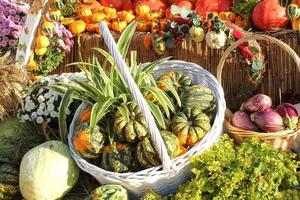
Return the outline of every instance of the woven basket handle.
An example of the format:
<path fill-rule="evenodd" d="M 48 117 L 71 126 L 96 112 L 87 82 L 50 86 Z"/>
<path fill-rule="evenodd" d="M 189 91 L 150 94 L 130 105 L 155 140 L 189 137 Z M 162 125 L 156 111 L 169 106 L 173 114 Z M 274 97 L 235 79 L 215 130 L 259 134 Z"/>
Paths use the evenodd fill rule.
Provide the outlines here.
<path fill-rule="evenodd" d="M 132 77 L 124 60 L 121 55 L 115 42 L 105 22 L 100 22 L 99 26 L 103 35 L 103 38 L 108 48 L 110 53 L 114 59 L 116 63 L 116 65 L 119 69 L 122 77 L 128 86 L 137 104 L 141 110 L 143 115 L 145 118 L 150 133 L 151 139 L 158 153 L 162 163 L 164 170 L 169 170 L 171 166 L 171 161 L 159 130 L 156 125 L 154 118 L 150 110 L 146 101 L 140 91 L 138 87 Z"/>
<path fill-rule="evenodd" d="M 224 66 L 226 59 L 232 51 L 233 51 L 240 45 L 248 41 L 253 40 L 259 40 L 268 41 L 276 44 L 286 51 L 293 59 L 296 63 L 298 69 L 300 72 L 300 59 L 296 52 L 288 45 L 283 42 L 280 40 L 273 37 L 267 35 L 257 34 L 252 34 L 254 35 L 249 35 L 234 42 L 230 47 L 226 49 L 225 53 L 223 54 L 218 65 L 217 70 L 217 79 L 221 85 L 222 83 L 222 74 Z"/>

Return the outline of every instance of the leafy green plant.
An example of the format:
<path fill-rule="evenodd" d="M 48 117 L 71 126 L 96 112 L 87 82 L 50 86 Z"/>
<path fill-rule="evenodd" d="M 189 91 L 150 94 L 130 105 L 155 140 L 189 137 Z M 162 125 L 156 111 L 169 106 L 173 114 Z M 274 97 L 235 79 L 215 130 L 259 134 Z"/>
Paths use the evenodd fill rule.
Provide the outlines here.
<path fill-rule="evenodd" d="M 235 4 L 232 10 L 238 14 L 242 15 L 243 14 L 247 15 L 249 18 L 252 14 L 252 12 L 254 8 L 261 0 L 238 0 L 234 2 L 236 3 Z"/>
<path fill-rule="evenodd" d="M 90 131 L 92 132 L 96 124 L 109 113 L 113 113 L 118 109 L 124 116 L 128 116 L 128 111 L 126 104 L 132 101 L 134 101 L 131 92 L 121 76 L 115 62 L 109 53 L 102 49 L 95 49 L 107 59 L 101 64 L 94 56 L 91 62 L 80 62 L 72 64 L 78 65 L 81 70 L 86 76 L 86 81 L 79 80 L 74 84 L 58 83 L 54 86 L 50 87 L 54 90 L 65 94 L 60 106 L 59 123 L 61 138 L 65 140 L 67 131 L 66 122 L 66 111 L 70 103 L 73 98 L 78 99 L 92 106 L 90 125 Z M 161 128 L 165 128 L 165 118 L 157 104 L 161 105 L 162 109 L 167 116 L 171 112 L 175 112 L 175 107 L 171 101 L 169 96 L 162 90 L 158 88 L 152 75 L 152 72 L 157 65 L 169 59 L 170 58 L 164 58 L 144 66 L 137 64 L 136 57 L 136 53 L 131 53 L 129 70 L 133 79 L 134 79 L 142 94 L 145 97 L 151 93 L 157 101 L 156 104 L 148 100 L 148 104 L 158 124 Z M 117 44 L 121 54 L 124 58 L 126 57 L 130 42 L 136 28 L 137 22 L 133 22 L 123 32 Z M 172 92 L 173 96 L 177 99 L 179 99 L 177 92 Z M 172 85 L 168 85 L 170 91 L 175 91 Z"/>
<path fill-rule="evenodd" d="M 191 160 L 194 178 L 185 184 L 181 185 L 175 197 L 176 200 L 224 199 L 247 199 L 251 200 L 258 199 L 287 199 L 283 197 L 289 196 L 290 199 L 299 199 L 291 197 L 297 196 L 296 186 L 299 185 L 296 174 L 297 163 L 293 159 L 294 155 L 277 151 L 272 148 L 269 144 L 262 142 L 257 139 L 248 139 L 239 146 L 235 146 L 232 140 L 225 134 L 220 141 L 209 150 Z"/>

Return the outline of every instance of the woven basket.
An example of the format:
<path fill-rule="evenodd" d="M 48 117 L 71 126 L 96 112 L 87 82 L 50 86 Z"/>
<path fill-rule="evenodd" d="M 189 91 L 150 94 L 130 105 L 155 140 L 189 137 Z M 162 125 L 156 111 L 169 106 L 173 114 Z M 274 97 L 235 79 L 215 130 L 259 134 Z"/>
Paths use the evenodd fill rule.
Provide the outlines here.
<path fill-rule="evenodd" d="M 245 138 L 258 137 L 263 140 L 268 142 L 275 148 L 281 150 L 286 151 L 290 150 L 294 142 L 297 135 L 300 131 L 298 127 L 294 130 L 285 130 L 277 132 L 269 133 L 258 132 L 245 130 L 232 126 L 231 122 L 231 118 L 232 114 L 228 109 L 226 112 L 225 127 L 227 130 L 229 135 L 234 139 L 237 144 L 241 143 Z M 290 46 L 279 40 L 270 36 L 264 35 L 258 34 L 260 35 L 250 35 L 243 38 L 233 43 L 225 52 L 221 58 L 217 68 L 217 79 L 221 85 L 222 79 L 222 72 L 224 67 L 225 61 L 229 54 L 236 49 L 236 47 L 248 41 L 253 40 L 261 40 L 268 41 L 274 43 L 279 46 L 289 54 L 293 59 L 296 63 L 298 69 L 300 72 L 300 59 L 299 57 Z"/>
<path fill-rule="evenodd" d="M 77 110 L 71 123 L 68 137 L 71 154 L 74 159 L 82 170 L 92 175 L 102 184 L 111 183 L 121 184 L 129 190 L 131 194 L 131 199 L 135 199 L 140 196 L 149 189 L 153 189 L 162 194 L 167 194 L 174 193 L 179 185 L 190 177 L 189 162 L 189 158 L 202 152 L 209 148 L 212 144 L 216 142 L 223 132 L 223 122 L 226 108 L 223 90 L 215 77 L 207 71 L 196 64 L 179 61 L 170 61 L 160 65 L 154 72 L 155 78 L 168 71 L 180 71 L 189 74 L 193 80 L 193 84 L 199 84 L 209 87 L 213 92 L 216 98 L 217 110 L 215 120 L 210 130 L 203 139 L 185 154 L 171 160 L 152 115 L 145 100 L 139 90 L 131 76 L 124 61 L 121 56 L 113 39 L 105 23 L 101 23 L 100 26 L 104 39 L 109 50 L 116 62 L 121 74 L 128 86 L 133 96 L 141 110 L 147 122 L 151 139 L 159 155 L 162 165 L 150 168 L 137 172 L 117 173 L 104 170 L 88 162 L 80 157 L 73 149 L 72 141 L 76 128 L 77 121 L 81 112 L 85 109 L 87 105 L 82 104 Z"/>

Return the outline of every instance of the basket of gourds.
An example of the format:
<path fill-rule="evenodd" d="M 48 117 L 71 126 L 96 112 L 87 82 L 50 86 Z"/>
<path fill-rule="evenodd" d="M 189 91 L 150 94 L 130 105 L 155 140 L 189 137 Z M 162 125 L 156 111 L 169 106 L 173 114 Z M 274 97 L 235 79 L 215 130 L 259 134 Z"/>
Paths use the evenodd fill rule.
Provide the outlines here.
<path fill-rule="evenodd" d="M 60 109 L 60 118 L 59 122 L 61 134 L 65 134 L 67 129 L 64 118 L 68 105 L 73 98 L 81 99 L 83 103 L 77 110 L 69 128 L 68 141 L 71 155 L 82 170 L 92 175 L 101 183 L 121 184 L 131 192 L 131 199 L 135 199 L 151 188 L 162 194 L 169 194 L 175 192 L 179 184 L 188 179 L 190 174 L 189 169 L 189 159 L 193 156 L 199 154 L 209 148 L 219 137 L 222 133 L 225 109 L 225 103 L 223 90 L 215 77 L 203 68 L 195 64 L 176 60 L 168 61 L 169 58 L 163 58 L 152 63 L 136 64 L 136 52 L 131 52 L 129 61 L 125 63 L 125 57 L 137 23 L 133 22 L 124 31 L 116 44 L 105 23 L 99 25 L 110 53 L 100 49 L 96 50 L 106 57 L 106 61 L 100 64 L 95 57 L 88 63 L 77 63 L 87 77 L 86 81 L 77 81 L 77 84 L 58 84 L 52 88 L 65 94 Z M 83 66 L 89 66 L 88 70 Z"/>
<path fill-rule="evenodd" d="M 272 104 L 272 98 L 264 94 L 258 94 L 248 99 L 241 105 L 240 110 L 232 114 L 231 110 L 226 110 L 225 128 L 229 134 L 237 143 L 241 143 L 245 138 L 257 137 L 268 142 L 276 149 L 286 151 L 290 150 L 300 130 L 297 109 L 291 104 L 287 103 L 283 103 L 275 107 Z M 220 84 L 222 80 L 222 73 L 226 59 L 230 53 L 240 45 L 252 40 L 261 40 L 271 42 L 279 46 L 291 56 L 295 62 L 299 71 L 300 71 L 300 59 L 293 49 L 283 42 L 270 36 L 260 34 L 258 35 L 252 34 L 254 35 L 249 35 L 233 43 L 225 52 L 221 58 L 217 68 L 217 78 Z"/>

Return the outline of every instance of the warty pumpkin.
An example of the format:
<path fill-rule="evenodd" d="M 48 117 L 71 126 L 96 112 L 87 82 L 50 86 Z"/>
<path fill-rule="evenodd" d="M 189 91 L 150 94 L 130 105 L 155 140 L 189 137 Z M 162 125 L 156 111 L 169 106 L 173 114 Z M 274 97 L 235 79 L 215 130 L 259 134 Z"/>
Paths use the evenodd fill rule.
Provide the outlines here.
<path fill-rule="evenodd" d="M 101 167 L 106 170 L 120 173 L 125 172 L 127 172 L 131 170 L 136 160 L 133 156 L 133 152 L 131 147 L 129 145 L 125 144 L 117 143 L 113 143 L 113 144 L 105 146 L 103 150 L 102 158 L 101 163 Z"/>
<path fill-rule="evenodd" d="M 173 119 L 171 124 L 172 130 L 173 133 L 176 134 L 181 144 L 185 146 L 192 147 L 198 142 L 201 140 L 211 127 L 210 123 L 210 119 L 206 114 L 202 112 L 202 108 L 200 107 L 198 108 L 196 107 L 192 109 L 190 108 L 184 109 L 184 111 L 177 113 Z"/>
<path fill-rule="evenodd" d="M 138 144 L 137 149 L 137 157 L 139 162 L 144 168 L 148 168 L 159 165 L 161 163 L 157 153 L 154 146 L 149 138 L 145 138 Z M 170 158 L 174 158 L 180 154 L 182 153 L 182 148 L 180 147 L 180 143 L 177 137 L 172 133 L 168 131 L 164 130 L 161 133 L 162 138 L 166 146 Z"/>
<path fill-rule="evenodd" d="M 133 143 L 141 140 L 147 136 L 148 132 L 146 121 L 142 114 L 140 109 L 134 101 L 127 106 L 128 110 L 128 113 L 129 121 L 127 121 L 125 116 L 118 110 L 115 114 L 115 116 L 114 129 L 118 137 L 121 141 L 126 141 L 130 143 Z"/>
<path fill-rule="evenodd" d="M 91 132 L 87 124 L 88 123 L 84 123 L 80 125 L 79 125 L 77 129 L 78 130 L 74 136 L 72 141 L 74 149 L 78 154 L 84 158 L 95 158 L 99 157 L 102 152 L 102 150 L 104 146 L 105 139 L 104 135 L 101 131 L 99 126 L 96 126 L 93 131 L 94 132 Z"/>
<path fill-rule="evenodd" d="M 127 23 L 124 21 L 117 21 L 113 22 L 111 26 L 114 31 L 121 32 L 127 27 Z"/>
<path fill-rule="evenodd" d="M 81 20 L 76 20 L 78 21 L 75 21 L 70 24 L 69 24 L 68 28 L 71 33 L 75 35 L 76 34 L 78 34 L 84 32 L 86 27 L 86 23 L 85 22 Z"/>

